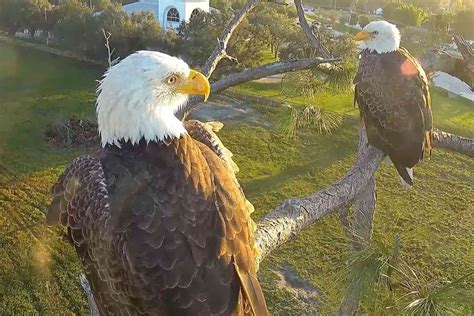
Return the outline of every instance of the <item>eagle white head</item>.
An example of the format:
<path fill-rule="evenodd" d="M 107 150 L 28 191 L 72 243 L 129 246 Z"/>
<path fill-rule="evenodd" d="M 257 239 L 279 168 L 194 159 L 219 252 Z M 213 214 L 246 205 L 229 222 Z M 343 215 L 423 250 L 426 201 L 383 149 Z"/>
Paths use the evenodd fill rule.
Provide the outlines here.
<path fill-rule="evenodd" d="M 143 137 L 147 141 L 159 141 L 169 138 L 178 138 L 186 132 L 183 124 L 174 114 L 186 103 L 190 94 L 204 95 L 206 100 L 210 92 L 210 86 L 206 77 L 200 73 L 192 69 L 181 59 L 157 52 L 149 51 L 140 51 L 129 56 L 119 63 L 110 68 L 99 83 L 97 105 L 98 125 L 102 146 L 109 144 L 120 146 L 119 141 L 129 141 L 133 144 L 137 144 Z"/>
<path fill-rule="evenodd" d="M 364 27 L 362 31 L 356 34 L 353 39 L 357 41 L 363 41 L 365 48 L 371 51 L 375 51 L 380 54 L 395 51 L 399 48 L 400 44 L 400 33 L 398 29 L 395 25 L 390 23 L 386 21 L 373 21 L 368 24 Z"/>

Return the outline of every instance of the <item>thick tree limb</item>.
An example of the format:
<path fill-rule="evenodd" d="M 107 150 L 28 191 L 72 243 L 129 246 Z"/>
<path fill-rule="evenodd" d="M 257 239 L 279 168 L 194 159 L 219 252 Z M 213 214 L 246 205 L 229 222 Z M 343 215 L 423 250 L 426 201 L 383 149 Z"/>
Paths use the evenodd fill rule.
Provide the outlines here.
<path fill-rule="evenodd" d="M 353 201 L 362 192 L 374 175 L 384 157 L 383 152 L 367 144 L 366 133 L 362 129 L 359 135 L 359 144 L 358 155 L 356 163 L 341 180 L 331 186 L 309 196 L 299 199 L 288 199 L 271 211 L 259 222 L 256 234 L 256 241 L 261 250 L 261 260 L 274 250 L 298 235 L 304 229 L 318 220 Z M 440 131 L 434 131 L 434 147 L 442 148 L 465 154 L 474 158 L 474 140 Z M 363 203 L 373 203 L 370 199 Z M 372 200 L 375 204 L 375 195 Z"/>
<path fill-rule="evenodd" d="M 464 63 L 468 71 L 471 81 L 470 83 L 471 89 L 474 89 L 474 48 L 460 35 L 454 35 L 453 38 L 455 42 L 458 49 L 463 57 Z"/>
<path fill-rule="evenodd" d="M 355 200 L 355 207 L 352 225 L 351 225 L 353 236 L 351 245 L 353 250 L 358 251 L 365 248 L 370 242 L 372 235 L 372 230 L 373 220 L 376 203 L 376 190 L 375 177 L 372 176 L 365 187 Z"/>
<path fill-rule="evenodd" d="M 261 260 L 271 252 L 297 235 L 304 229 L 323 217 L 344 206 L 355 198 L 366 186 L 369 181 L 374 175 L 384 157 L 384 153 L 368 144 L 365 130 L 361 129 L 359 136 L 359 149 L 356 163 L 342 179 L 333 185 L 316 193 L 301 199 L 289 199 L 273 210 L 259 222 L 256 234 L 256 241 L 261 250 Z"/>
<path fill-rule="evenodd" d="M 305 34 L 308 40 L 317 53 L 321 54 L 321 56 L 327 59 L 332 59 L 333 57 L 331 53 L 323 46 L 319 37 L 315 35 L 313 28 L 309 25 L 306 19 L 304 10 L 302 0 L 295 0 L 294 2 L 297 12 L 299 20 L 300 26 Z"/>
<path fill-rule="evenodd" d="M 373 221 L 376 203 L 376 194 L 375 177 L 373 176 L 359 195 L 355 198 L 355 207 L 352 226 L 351 224 L 351 252 L 358 252 L 364 250 L 371 244 Z M 356 315 L 362 295 L 359 288 L 354 284 L 350 284 L 347 288 L 346 293 L 336 314 L 338 316 Z"/>
<path fill-rule="evenodd" d="M 211 84 L 211 94 L 217 93 L 233 86 L 250 81 L 255 80 L 277 74 L 309 69 L 321 65 L 335 62 L 339 59 L 320 59 L 309 58 L 305 59 L 295 60 L 290 61 L 278 62 L 261 66 L 256 68 L 246 69 L 237 73 L 231 74 L 220 80 Z M 203 96 L 192 96 L 185 107 L 176 115 L 179 117 L 186 117 L 186 114 L 190 113 L 198 104 L 204 101 Z"/>
<path fill-rule="evenodd" d="M 89 315 L 92 316 L 100 316 L 100 314 L 98 308 L 96 304 L 92 290 L 89 283 L 84 274 L 80 274 L 80 280 L 81 286 L 86 294 L 88 302 L 89 308 Z"/>
<path fill-rule="evenodd" d="M 433 131 L 434 146 L 436 147 L 445 149 L 464 154 L 474 159 L 474 140 L 463 137 L 445 132 L 438 130 Z"/>
<path fill-rule="evenodd" d="M 258 67 L 241 71 L 241 72 L 232 74 L 212 84 L 211 87 L 212 92 L 215 93 L 236 85 L 258 79 L 267 77 L 272 75 L 285 73 L 308 69 L 315 67 L 322 64 L 331 63 L 338 61 L 338 59 L 311 59 L 304 59 L 280 62 L 273 63 Z"/>

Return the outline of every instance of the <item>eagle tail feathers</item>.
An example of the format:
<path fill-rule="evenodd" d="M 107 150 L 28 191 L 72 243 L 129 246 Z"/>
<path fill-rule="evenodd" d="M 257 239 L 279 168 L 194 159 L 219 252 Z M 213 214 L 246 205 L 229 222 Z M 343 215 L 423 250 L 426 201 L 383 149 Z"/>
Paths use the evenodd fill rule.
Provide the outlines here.
<path fill-rule="evenodd" d="M 413 168 L 407 168 L 399 165 L 395 165 L 399 175 L 402 183 L 405 188 L 410 189 L 413 185 Z"/>
<path fill-rule="evenodd" d="M 428 151 L 429 156 L 431 156 L 432 148 L 433 133 L 432 130 L 430 130 L 425 132 L 425 138 L 424 149 Z"/>
<path fill-rule="evenodd" d="M 241 289 L 243 296 L 250 304 L 254 316 L 265 316 L 269 315 L 269 314 L 263 292 L 257 279 L 256 276 L 247 271 L 241 271 L 237 265 L 234 261 L 236 267 L 236 271 L 241 283 Z"/>

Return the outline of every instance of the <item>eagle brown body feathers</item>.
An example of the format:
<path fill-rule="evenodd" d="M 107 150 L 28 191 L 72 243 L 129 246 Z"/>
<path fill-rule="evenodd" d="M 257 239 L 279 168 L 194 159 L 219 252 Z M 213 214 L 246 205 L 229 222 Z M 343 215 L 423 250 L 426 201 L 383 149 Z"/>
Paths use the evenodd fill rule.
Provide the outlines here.
<path fill-rule="evenodd" d="M 392 52 L 380 54 L 366 50 L 362 51 L 358 73 L 353 81 L 356 86 L 355 99 L 359 107 L 367 132 L 368 140 L 370 144 L 380 149 L 390 157 L 400 175 L 407 184 L 412 185 L 412 179 L 406 169 L 411 168 L 421 160 L 426 149 L 430 154 L 432 138 L 431 132 L 432 124 L 431 101 L 426 74 L 416 60 L 404 48 L 400 48 Z"/>
<path fill-rule="evenodd" d="M 261 288 L 256 277 L 256 264 L 254 256 L 253 224 L 246 206 L 244 197 L 223 161 L 207 146 L 186 134 L 167 143 L 142 141 L 137 145 L 123 143 L 121 148 L 109 146 L 102 150 L 98 158 L 87 156 L 76 159 L 60 178 L 54 189 L 55 197 L 48 216 L 48 223 L 60 222 L 68 227 L 69 235 L 76 249 L 94 293 L 99 310 L 104 315 L 133 315 L 137 314 L 162 315 L 266 315 L 267 311 Z"/>

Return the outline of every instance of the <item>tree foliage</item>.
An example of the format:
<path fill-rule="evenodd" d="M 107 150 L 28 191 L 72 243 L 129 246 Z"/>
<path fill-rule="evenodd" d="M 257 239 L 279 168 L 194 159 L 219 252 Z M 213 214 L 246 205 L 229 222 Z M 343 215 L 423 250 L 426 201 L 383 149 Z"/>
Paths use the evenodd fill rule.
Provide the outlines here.
<path fill-rule="evenodd" d="M 18 4 L 18 0 L 0 0 L 0 27 L 8 33 L 8 34 L 13 35 L 21 28 L 21 22 L 18 18 L 21 14 L 22 9 Z"/>
<path fill-rule="evenodd" d="M 23 0 L 24 10 L 21 16 L 22 22 L 21 24 L 29 31 L 31 37 L 33 37 L 38 29 L 45 29 L 47 22 L 47 12 L 50 8 L 50 3 L 46 0 Z"/>
<path fill-rule="evenodd" d="M 289 9 L 285 6 L 265 4 L 267 5 L 257 7 L 253 13 L 246 17 L 235 31 L 228 45 L 227 54 L 237 59 L 238 63 L 230 61 L 224 61 L 219 67 L 216 73 L 217 76 L 228 71 L 256 66 L 262 62 L 263 54 L 266 50 L 266 46 L 270 49 L 276 59 L 278 54 L 292 39 L 299 29 L 295 23 L 296 15 L 295 9 Z M 236 2 L 226 2 L 220 12 L 200 13 L 195 16 L 188 22 L 181 25 L 178 31 L 178 38 L 174 52 L 183 54 L 185 59 L 193 65 L 203 65 L 215 46 L 217 38 L 234 13 L 230 7 L 239 4 Z"/>
<path fill-rule="evenodd" d="M 453 27 L 454 33 L 463 35 L 465 37 L 469 39 L 474 39 L 474 7 L 473 9 L 467 10 L 463 10 L 459 11 L 454 15 L 453 22 Z"/>
<path fill-rule="evenodd" d="M 419 6 L 414 5 L 410 3 L 392 2 L 383 7 L 383 15 L 386 19 L 393 20 L 400 23 L 412 26 L 420 26 L 424 22 L 425 22 L 429 15 L 425 9 Z"/>
<path fill-rule="evenodd" d="M 13 34 L 21 29 L 28 29 L 32 38 L 38 29 L 45 29 L 47 22 L 47 13 L 51 6 L 48 0 L 0 0 L 0 27 L 7 31 L 9 34 Z"/>
<path fill-rule="evenodd" d="M 266 5 L 266 6 L 261 7 L 250 16 L 250 22 L 255 25 L 258 38 L 269 46 L 271 51 L 274 55 L 276 57 L 285 43 L 288 43 L 298 30 L 299 29 L 295 22 L 296 15 L 295 11 L 285 10 L 287 7 Z"/>
<path fill-rule="evenodd" d="M 354 12 L 352 14 L 351 12 L 349 24 L 351 25 L 355 25 L 357 24 L 359 20 L 359 16 L 358 13 Z"/>
<path fill-rule="evenodd" d="M 58 44 L 62 47 L 70 50 L 85 51 L 87 50 L 90 39 L 94 37 L 95 26 L 96 22 L 94 19 L 93 13 L 91 9 L 79 0 L 67 0 L 60 3 L 57 9 L 59 18 L 53 29 L 53 33 Z"/>
<path fill-rule="evenodd" d="M 122 9 L 122 1 L 118 0 L 0 0 L 0 28 L 12 35 L 20 29 L 28 29 L 32 35 L 39 29 L 52 32 L 54 39 L 54 44 L 64 49 L 77 52 L 101 60 L 107 57 L 102 29 L 111 35 L 109 40 L 110 46 L 114 48 L 114 57 L 124 57 L 139 49 L 154 49 L 171 53 L 180 54 L 193 65 L 203 65 L 215 46 L 216 41 L 221 31 L 232 17 L 235 10 L 243 5 L 244 1 L 237 0 L 227 1 L 218 1 L 213 3 L 221 8 L 220 12 L 201 12 L 180 26 L 177 35 L 174 31 L 164 32 L 152 12 L 137 12 L 129 15 Z M 223 61 L 215 75 L 227 71 L 260 65 L 267 45 L 276 58 L 281 50 L 292 40 L 299 29 L 296 23 L 296 12 L 293 7 L 269 4 L 259 6 L 239 26 L 228 45 L 227 53 L 235 58 L 240 62 Z"/>
<path fill-rule="evenodd" d="M 370 21 L 369 17 L 366 15 L 360 15 L 358 21 L 359 19 L 359 24 L 361 28 L 364 28 Z"/>
<path fill-rule="evenodd" d="M 91 44 L 93 55 L 103 58 L 105 52 L 103 48 L 103 35 L 101 31 L 103 29 L 107 32 L 112 34 L 110 38 L 110 46 L 114 48 L 116 57 L 125 57 L 132 52 L 152 47 L 159 48 L 164 36 L 164 31 L 157 22 L 155 16 L 150 12 L 135 12 L 129 16 L 122 8 L 120 4 L 109 2 L 103 4 L 103 10 L 101 14 L 96 17 L 96 29 L 94 30 L 94 40 Z"/>

